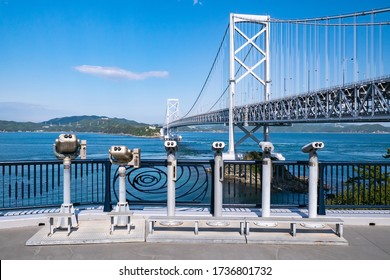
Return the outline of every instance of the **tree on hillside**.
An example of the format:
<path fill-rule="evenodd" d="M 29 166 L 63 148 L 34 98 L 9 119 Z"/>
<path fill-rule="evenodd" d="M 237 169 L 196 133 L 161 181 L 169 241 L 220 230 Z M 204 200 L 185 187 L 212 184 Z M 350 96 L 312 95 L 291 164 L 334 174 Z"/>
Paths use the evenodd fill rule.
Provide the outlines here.
<path fill-rule="evenodd" d="M 390 148 L 387 149 L 387 154 L 384 154 L 383 156 L 384 158 L 389 159 L 390 157 Z"/>
<path fill-rule="evenodd" d="M 363 165 L 354 168 L 354 173 L 353 177 L 349 177 L 344 183 L 347 187 L 347 189 L 340 193 L 333 199 L 328 199 L 327 204 L 346 205 L 390 205 L 390 173 L 386 167 L 378 165 Z M 390 148 L 383 157 L 390 158 Z"/>

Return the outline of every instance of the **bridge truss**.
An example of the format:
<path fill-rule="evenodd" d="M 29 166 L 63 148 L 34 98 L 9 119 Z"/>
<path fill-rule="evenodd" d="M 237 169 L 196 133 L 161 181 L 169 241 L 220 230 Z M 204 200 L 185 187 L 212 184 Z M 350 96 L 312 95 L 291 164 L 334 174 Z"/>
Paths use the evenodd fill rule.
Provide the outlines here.
<path fill-rule="evenodd" d="M 380 79 L 347 85 L 343 88 L 339 87 L 327 89 L 300 95 L 287 97 L 275 100 L 235 107 L 233 110 L 233 121 L 235 125 L 240 126 L 287 125 L 293 123 L 310 123 L 375 122 L 390 122 L 390 77 L 384 77 Z M 225 109 L 181 119 L 170 124 L 173 127 L 206 124 L 227 124 L 229 121 L 229 110 Z"/>
<path fill-rule="evenodd" d="M 266 16 L 230 14 L 230 23 L 225 33 L 210 71 L 198 96 L 189 111 L 183 116 L 166 124 L 167 131 L 182 126 L 216 124 L 224 124 L 229 126 L 229 141 L 228 158 L 234 157 L 236 146 L 248 138 L 261 142 L 253 134 L 263 126 L 264 141 L 269 141 L 269 127 L 297 123 L 390 122 L 390 76 L 381 76 L 389 74 L 389 49 L 385 39 L 390 37 L 390 22 L 389 18 L 390 8 L 380 9 L 343 15 L 299 20 L 277 20 Z M 236 142 L 233 135 L 236 126 L 246 134 Z"/>

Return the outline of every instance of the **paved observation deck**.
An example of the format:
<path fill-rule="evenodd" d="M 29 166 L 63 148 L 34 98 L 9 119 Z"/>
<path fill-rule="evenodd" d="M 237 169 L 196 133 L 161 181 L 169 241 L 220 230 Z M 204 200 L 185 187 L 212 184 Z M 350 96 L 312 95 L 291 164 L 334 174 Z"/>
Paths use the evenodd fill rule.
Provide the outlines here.
<path fill-rule="evenodd" d="M 142 260 L 155 259 L 293 259 L 301 260 L 308 259 L 352 259 L 390 259 L 390 210 L 327 210 L 327 217 L 336 217 L 344 220 L 344 236 L 343 240 L 332 233 L 333 228 L 327 227 L 318 232 L 298 227 L 295 241 L 283 228 L 266 229 L 252 225 L 251 238 L 258 233 L 263 241 L 272 237 L 270 242 L 257 242 L 250 244 L 248 237 L 240 237 L 239 231 L 235 232 L 228 227 L 223 230 L 207 229 L 199 232 L 200 239 L 197 241 L 192 229 L 185 225 L 180 230 L 161 227 L 161 240 L 144 242 L 148 234 L 144 219 L 151 216 L 164 216 L 167 210 L 162 207 L 131 207 L 134 213 L 131 233 L 121 229 L 115 230 L 113 234 L 109 234 L 110 222 L 109 217 L 103 212 L 101 207 L 75 207 L 80 225 L 68 237 L 66 231 L 56 231 L 52 237 L 48 237 L 48 221 L 47 214 L 59 209 L 40 209 L 25 211 L 2 212 L 0 219 L 0 259 L 7 259 L 138 259 Z M 223 217 L 254 217 L 261 216 L 260 209 L 240 208 L 224 208 Z M 307 217 L 307 209 L 287 208 L 285 209 L 271 209 L 271 216 L 284 217 Z M 207 208 L 178 208 L 176 213 L 181 216 L 211 216 Z M 176 237 L 176 242 L 169 242 L 167 235 Z"/>

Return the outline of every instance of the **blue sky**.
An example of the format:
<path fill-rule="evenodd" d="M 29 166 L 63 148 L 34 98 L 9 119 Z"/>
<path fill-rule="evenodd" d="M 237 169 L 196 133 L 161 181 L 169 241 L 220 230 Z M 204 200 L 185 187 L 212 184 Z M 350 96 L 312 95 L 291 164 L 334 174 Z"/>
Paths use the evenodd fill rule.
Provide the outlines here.
<path fill-rule="evenodd" d="M 44 1 L 0 0 L 0 120 L 33 121 L 43 121 L 56 117 L 75 115 L 100 115 L 125 118 L 150 123 L 163 123 L 167 98 L 179 98 L 183 111 L 192 105 L 206 77 L 228 23 L 230 13 L 243 13 L 265 15 L 281 19 L 307 18 L 389 7 L 389 0 L 330 0 L 324 1 L 302 0 L 291 1 L 287 0 L 154 0 L 83 0 Z"/>

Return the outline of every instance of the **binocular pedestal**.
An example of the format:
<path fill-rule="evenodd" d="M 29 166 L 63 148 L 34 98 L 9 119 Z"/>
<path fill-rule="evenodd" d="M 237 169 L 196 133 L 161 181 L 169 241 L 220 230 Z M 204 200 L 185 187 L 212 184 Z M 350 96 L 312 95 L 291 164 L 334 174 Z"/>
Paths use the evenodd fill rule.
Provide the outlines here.
<path fill-rule="evenodd" d="M 271 188 L 272 165 L 272 161 L 270 157 L 270 152 L 266 152 L 263 148 L 262 174 L 262 217 L 270 217 Z M 276 227 L 278 223 L 274 222 L 255 222 L 255 225 L 259 226 L 268 227 Z"/>
<path fill-rule="evenodd" d="M 222 217 L 223 201 L 223 183 L 224 171 L 223 166 L 222 153 L 220 152 L 216 152 L 214 158 L 214 179 L 213 177 L 214 183 L 214 210 L 213 208 L 214 213 L 213 216 L 217 218 Z M 229 224 L 228 222 L 224 221 L 209 221 L 206 225 L 220 227 L 228 226 Z"/>
<path fill-rule="evenodd" d="M 119 200 L 115 209 L 115 212 L 122 213 L 129 213 L 130 211 L 128 203 L 126 199 L 126 169 L 124 166 L 120 166 L 118 172 L 119 170 Z M 125 226 L 128 224 L 126 216 L 119 216 L 114 218 L 114 225 L 119 226 Z"/>
<path fill-rule="evenodd" d="M 70 181 L 71 175 L 70 177 L 71 158 L 67 157 L 63 159 L 64 174 L 63 181 L 64 186 L 63 193 L 64 198 L 63 203 L 61 206 L 60 212 L 63 213 L 68 214 L 72 214 L 71 217 L 71 225 L 69 226 L 77 226 L 77 222 L 73 205 L 70 198 L 71 197 L 70 192 Z M 65 217 L 61 217 L 58 219 L 57 226 L 59 228 L 68 228 L 69 223 L 69 219 Z"/>
<path fill-rule="evenodd" d="M 318 157 L 317 153 L 314 149 L 309 155 L 309 176 L 308 199 L 308 218 L 317 218 L 317 205 L 318 193 L 317 189 L 318 179 L 318 171 L 319 173 L 318 164 Z M 301 223 L 302 226 L 306 228 L 323 228 L 325 224 L 317 223 Z"/>
<path fill-rule="evenodd" d="M 171 151 L 170 150 L 167 159 L 167 217 L 174 217 L 175 215 L 175 193 L 176 183 L 175 185 L 176 179 L 177 165 L 175 153 Z M 166 226 L 178 226 L 182 224 L 184 222 L 168 219 L 170 220 L 160 222 L 161 225 Z"/>

